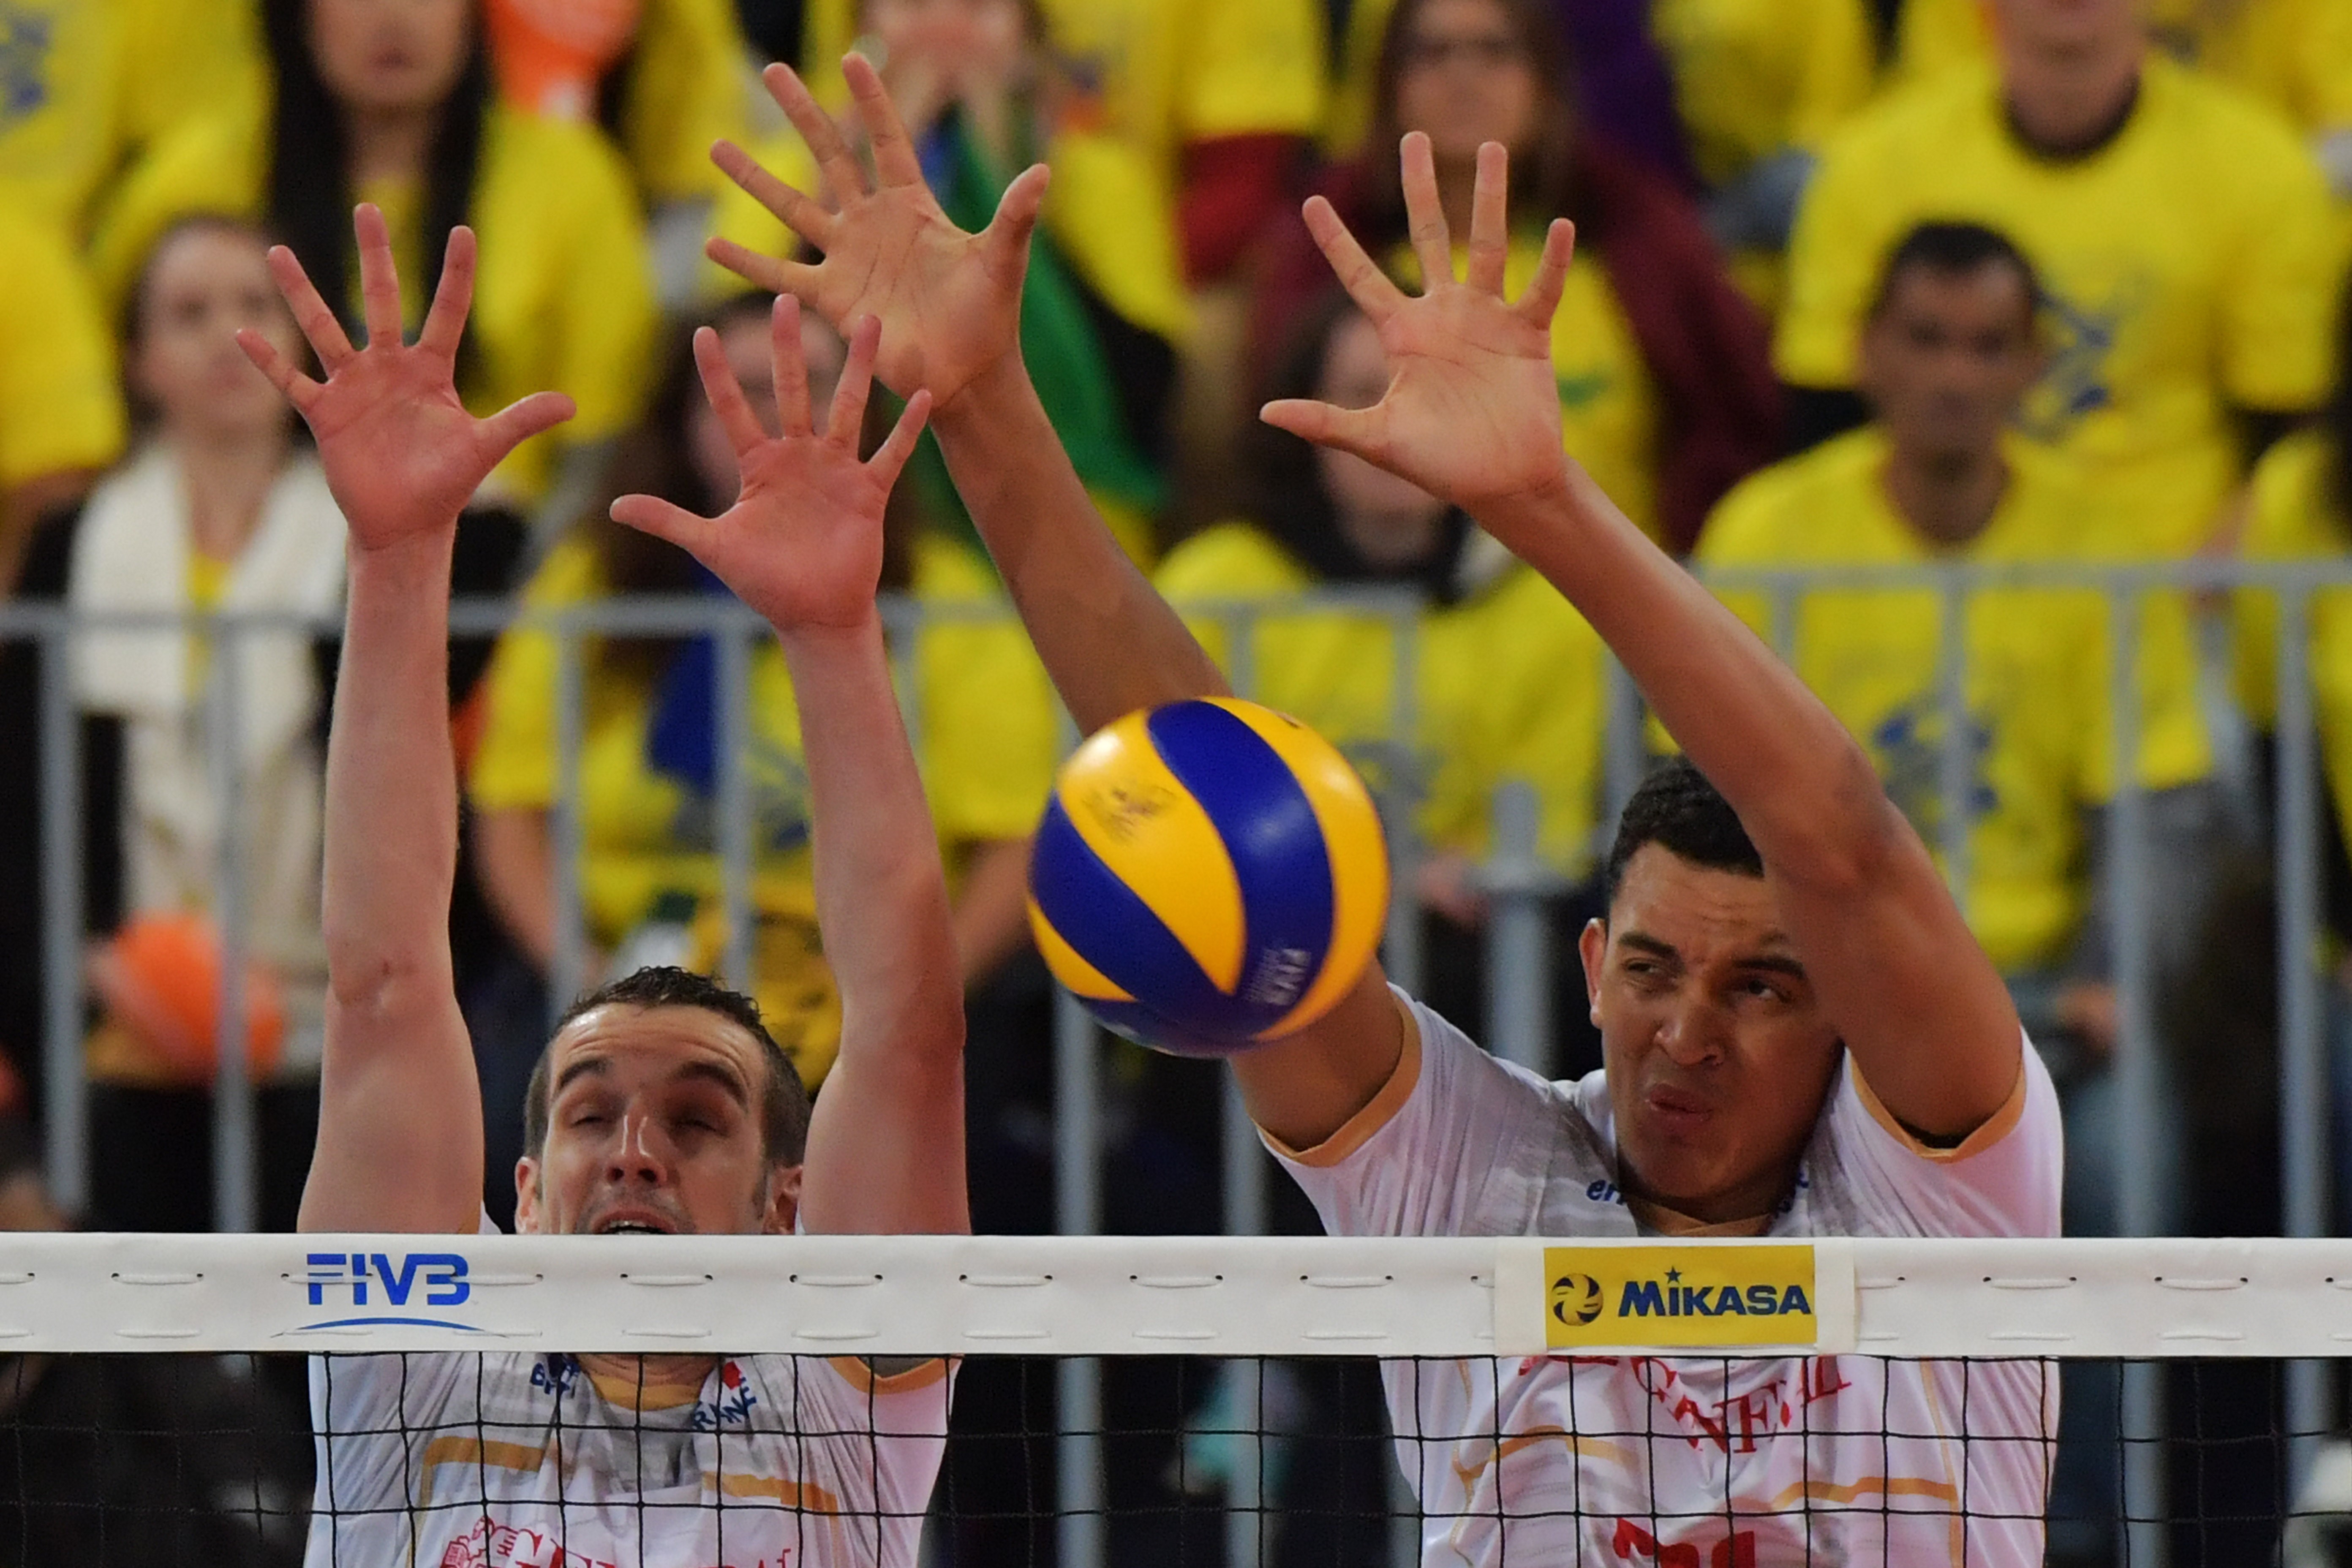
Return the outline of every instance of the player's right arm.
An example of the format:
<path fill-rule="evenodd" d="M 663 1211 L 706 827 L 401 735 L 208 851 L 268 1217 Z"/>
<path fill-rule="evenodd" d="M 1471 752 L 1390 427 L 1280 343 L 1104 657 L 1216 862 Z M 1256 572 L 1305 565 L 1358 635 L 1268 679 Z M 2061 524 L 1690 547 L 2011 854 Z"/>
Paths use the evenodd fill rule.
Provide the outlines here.
<path fill-rule="evenodd" d="M 723 240 L 711 243 L 710 257 L 758 286 L 793 294 L 842 331 L 869 313 L 883 322 L 877 376 L 902 397 L 924 387 L 933 395 L 932 421 L 955 482 L 1062 699 L 1083 732 L 1143 707 L 1231 691 L 1214 662 L 1118 544 L 1091 501 L 1045 412 L 1018 352 L 1019 307 L 1030 239 L 1046 181 L 1041 166 L 1013 181 L 987 230 L 970 236 L 950 224 L 925 185 L 912 143 L 871 65 L 853 55 L 844 68 L 872 151 L 876 178 L 868 180 L 841 132 L 786 66 L 769 67 L 768 85 L 817 160 L 837 210 L 780 182 L 732 144 L 721 143 L 713 157 L 745 191 L 825 255 L 817 266 L 780 260 Z M 1301 1150 L 1320 1143 L 1370 1101 L 1393 1075 L 1404 1047 L 1403 1025 L 1376 963 L 1357 989 L 1318 1024 L 1237 1061 L 1254 1117 L 1284 1143 Z"/>
<path fill-rule="evenodd" d="M 1404 140 L 1404 192 L 1424 276 L 1445 280 L 1411 300 L 1378 269 L 1325 201 L 1309 202 L 1308 224 L 1340 279 L 1379 330 L 1394 374 L 1381 403 L 1361 411 L 1297 401 L 1268 405 L 1265 419 L 1305 438 L 1352 452 L 1463 508 L 1549 580 L 1610 644 L 1670 732 L 1735 808 L 1761 857 L 1790 938 L 1822 1003 L 1884 1107 L 1912 1130 L 1937 1140 L 1958 1140 L 1993 1118 L 2021 1081 L 2021 1032 L 2005 986 L 1970 932 L 1918 837 L 1886 795 L 1867 756 L 1834 717 L 1734 615 L 1647 540 L 1559 448 L 1557 400 L 1549 363 L 1549 333 L 1573 246 L 1570 226 L 1556 221 L 1536 279 L 1517 304 L 1501 298 L 1507 243 L 1504 149 L 1481 148 L 1466 282 L 1455 282 L 1429 142 L 1418 133 Z"/>
<path fill-rule="evenodd" d="M 468 229 L 454 229 L 437 295 L 416 346 L 403 344 L 398 286 L 384 218 L 363 205 L 356 220 L 369 346 L 356 351 L 289 249 L 271 251 L 271 269 L 328 377 L 323 384 L 302 373 L 249 330 L 238 342 L 307 420 L 349 532 L 347 625 L 328 748 L 323 926 L 330 963 L 319 1136 L 298 1220 L 302 1230 L 474 1232 L 481 1201 L 483 1154 L 478 1088 L 467 1031 L 456 1004 L 446 925 L 457 854 L 456 773 L 446 710 L 447 599 L 457 516 L 483 479 L 516 445 L 570 416 L 570 399 L 543 393 L 480 421 L 461 406 L 452 384 L 456 350 L 470 301 L 475 244 Z"/>

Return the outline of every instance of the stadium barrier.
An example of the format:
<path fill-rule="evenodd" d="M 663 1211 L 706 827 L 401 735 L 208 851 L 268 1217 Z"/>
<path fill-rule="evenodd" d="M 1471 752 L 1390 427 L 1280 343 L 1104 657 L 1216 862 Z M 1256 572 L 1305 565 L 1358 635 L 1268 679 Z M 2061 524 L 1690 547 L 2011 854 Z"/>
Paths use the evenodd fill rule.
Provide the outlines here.
<path fill-rule="evenodd" d="M 1786 651 L 1804 596 L 1829 589 L 1932 589 L 1945 605 L 1937 847 L 1958 878 L 1974 812 L 1969 726 L 1948 721 L 1963 710 L 1969 664 L 1958 606 L 1989 587 L 2075 587 L 2101 592 L 2111 607 L 2140 605 L 2148 595 L 2263 588 L 2278 595 L 2275 785 L 2263 807 L 2275 859 L 2278 930 L 2280 1180 L 2289 1236 L 2326 1234 L 2331 1167 L 2326 981 L 2317 963 L 2322 931 L 2319 748 L 2308 644 L 2315 597 L 2352 586 L 2352 560 L 2275 564 L 2227 562 L 1823 568 L 1713 574 L 1712 584 L 1768 595 L 1776 641 Z M 81 761 L 68 662 L 75 637 L 89 630 L 187 627 L 226 651 L 249 632 L 337 629 L 268 613 L 76 617 L 61 606 L 0 605 L 0 642 L 29 638 L 40 649 L 42 966 L 46 983 L 44 1108 L 51 1191 L 69 1209 L 88 1193 L 80 937 Z M 766 628 L 741 605 L 704 598 L 646 598 L 527 613 L 504 601 L 462 601 L 452 608 L 453 633 L 482 637 L 522 621 L 546 627 L 558 641 L 559 796 L 552 815 L 560 931 L 551 996 L 574 995 L 590 978 L 577 871 L 583 643 L 594 636 L 715 636 L 719 651 L 720 761 L 716 818 L 729 937 L 720 973 L 740 984 L 748 973 L 752 843 L 751 791 L 742 763 L 750 656 Z M 2143 791 L 2126 767 L 2105 820 L 2113 893 L 2112 969 L 2118 1010 L 2116 1155 L 2126 1231 L 2142 1236 L 2158 1229 L 2178 1154 L 2144 1132 L 2162 1127 Z M 1534 798 L 1523 780 L 1499 791 L 1485 886 L 1491 898 L 1489 1049 L 1540 1071 L 1552 1056 L 1546 900 L 1588 868 L 1548 865 L 1536 849 Z M 1412 885 L 1417 602 L 1391 590 L 1338 590 L 1286 601 L 1186 606 L 1225 626 L 1238 692 L 1254 691 L 1247 630 L 1259 617 L 1324 609 L 1375 617 L 1391 627 L 1395 711 L 1381 797 L 1401 889 Z M 234 830 L 223 837 L 215 908 L 226 945 L 215 1086 L 214 1214 L 221 1230 L 251 1230 L 256 1211 L 254 1086 L 244 1039 L 242 847 Z M 1100 1040 L 1085 1013 L 1063 997 L 1055 1031 L 1056 1216 L 1066 1235 L 1097 1231 L 1102 1212 L 1097 1095 Z M 1099 1451 L 1088 1443 L 1100 1409 L 1097 1368 L 1082 1356 L 1059 1363 L 1063 1562 L 1100 1562 Z M 1599 817 L 1605 833 L 1647 763 L 1639 700 L 1612 665 Z M 1236 1237 L 1262 1230 L 1267 1162 L 1228 1089 L 1224 1228 Z M 1001 605 L 935 605 L 896 597 L 885 605 L 909 729 L 919 740 L 924 723 L 911 667 L 917 634 L 929 621 L 1003 618 Z M 2109 615 L 2113 754 L 2136 752 L 2138 616 Z M 225 795 L 235 778 L 238 659 L 216 656 L 209 663 L 213 775 Z M 2331 1384 L 2317 1363 L 2296 1361 L 2286 1371 L 2289 1428 L 2308 1435 L 2331 1429 Z M 1418 922 L 1400 898 L 1384 955 L 1391 973 L 1409 989 L 1420 974 Z M 2162 1422 L 2159 1380 L 2126 1378 L 2125 1420 L 2130 1430 L 2155 1431 Z M 2126 1490 L 2143 1497 L 2157 1482 L 2142 1474 Z"/>

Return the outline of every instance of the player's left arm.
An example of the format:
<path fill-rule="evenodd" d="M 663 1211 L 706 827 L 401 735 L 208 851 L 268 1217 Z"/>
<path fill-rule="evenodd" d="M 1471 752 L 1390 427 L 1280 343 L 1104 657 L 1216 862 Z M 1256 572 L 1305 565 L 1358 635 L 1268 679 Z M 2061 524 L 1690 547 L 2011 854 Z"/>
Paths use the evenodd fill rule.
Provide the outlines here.
<path fill-rule="evenodd" d="M 1444 280 L 1419 298 L 1406 298 L 1361 249 L 1326 202 L 1309 203 L 1308 224 L 1343 282 L 1379 329 L 1394 373 L 1381 403 L 1363 411 L 1298 401 L 1269 405 L 1265 417 L 1303 437 L 1353 452 L 1462 507 L 1558 587 L 1615 651 L 1671 733 L 1736 809 L 1762 858 L 1790 940 L 1822 1005 L 1886 1110 L 1915 1131 L 1939 1139 L 1962 1137 L 1992 1118 L 2019 1084 L 2022 1035 L 2005 985 L 1970 932 L 1920 839 L 1885 795 L 1868 758 L 1835 718 L 1733 613 L 1650 542 L 1560 448 L 1558 402 L 1549 363 L 1550 328 L 1573 246 L 1570 226 L 1555 222 L 1535 281 L 1516 304 L 1501 297 L 1507 243 L 1504 149 L 1481 149 L 1466 282 L 1456 282 L 1428 142 L 1417 133 L 1405 139 L 1404 188 L 1424 276 Z"/>
<path fill-rule="evenodd" d="M 883 506 L 929 412 L 929 395 L 917 391 L 898 426 L 871 460 L 860 462 L 856 447 L 881 328 L 870 316 L 856 324 L 835 402 L 822 431 L 813 428 L 795 300 L 779 300 L 772 328 L 781 436 L 761 431 L 710 330 L 698 332 L 695 347 L 705 386 L 732 444 L 744 479 L 737 503 L 718 520 L 702 519 L 649 496 L 627 496 L 613 507 L 615 519 L 686 548 L 777 628 L 793 683 L 812 789 L 816 893 L 821 933 L 844 1006 L 841 1047 L 809 1129 L 800 1214 L 808 1230 L 831 1233 L 967 1232 L 970 1225 L 963 1151 L 962 989 L 949 902 L 929 808 L 892 685 L 876 597 L 883 560 Z"/>

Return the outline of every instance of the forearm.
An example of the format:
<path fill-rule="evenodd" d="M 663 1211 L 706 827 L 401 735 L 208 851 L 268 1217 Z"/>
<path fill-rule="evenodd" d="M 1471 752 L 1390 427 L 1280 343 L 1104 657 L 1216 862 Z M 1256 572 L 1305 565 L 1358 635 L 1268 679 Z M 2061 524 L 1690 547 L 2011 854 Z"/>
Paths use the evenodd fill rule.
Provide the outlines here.
<path fill-rule="evenodd" d="M 1231 690 L 1212 659 L 1109 534 L 1066 455 L 1016 354 L 971 384 L 932 419 L 952 478 L 1066 705 L 1082 731 L 1090 731 L 1137 709 Z"/>
<path fill-rule="evenodd" d="M 782 637 L 800 714 L 812 798 L 816 903 L 823 942 L 843 1004 L 842 1044 L 810 1133 L 803 1212 L 812 1230 L 834 1232 L 961 1231 L 970 1228 L 962 1151 L 962 986 L 944 879 L 917 766 L 892 690 L 878 616 L 856 627 L 790 630 Z"/>
<path fill-rule="evenodd" d="M 1862 749 L 1808 688 L 1723 604 L 1644 538 L 1575 463 L 1567 462 L 1559 488 L 1500 508 L 1493 524 L 1578 608 L 1619 657 L 1666 729 L 1732 805 L 1766 862 L 1779 874 L 1805 878 L 1850 878 L 1860 874 L 1859 859 L 1880 852 L 1901 823 Z"/>
<path fill-rule="evenodd" d="M 327 753 L 323 923 L 332 995 L 340 1005 L 380 1009 L 408 986 L 446 995 L 452 982 L 446 923 L 458 848 L 457 784 L 446 709 L 447 587 L 453 534 L 441 532 L 378 552 L 353 552 L 350 566 L 347 626 Z"/>

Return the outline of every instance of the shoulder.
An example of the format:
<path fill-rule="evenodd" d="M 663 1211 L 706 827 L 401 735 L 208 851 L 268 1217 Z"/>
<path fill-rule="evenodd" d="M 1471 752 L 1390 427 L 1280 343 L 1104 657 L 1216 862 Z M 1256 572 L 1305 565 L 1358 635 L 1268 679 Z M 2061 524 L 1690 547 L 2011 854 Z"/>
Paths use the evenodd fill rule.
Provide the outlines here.
<path fill-rule="evenodd" d="M 1940 1147 L 1925 1142 L 1885 1109 L 1849 1056 L 1824 1113 L 1829 1158 L 1812 1170 L 1815 1203 L 1827 1205 L 1820 1223 L 1862 1234 L 1944 1236 L 2053 1236 L 2058 1234 L 2063 1135 L 2056 1091 L 2039 1053 L 2021 1031 L 2018 1076 L 2011 1096 L 1991 1118 L 1955 1146 Z"/>
<path fill-rule="evenodd" d="M 1303 564 L 1263 529 L 1251 522 L 1235 520 L 1215 524 L 1190 537 L 1169 552 L 1154 577 L 1160 592 L 1172 598 L 1212 598 L 1294 592 L 1312 585 L 1312 579 Z"/>
<path fill-rule="evenodd" d="M 1697 548 L 1696 560 L 1706 565 L 1746 564 L 1815 557 L 1822 553 L 1822 524 L 1829 517 L 1850 515 L 1867 500 L 1885 447 L 1875 430 L 1867 427 L 1840 436 L 1810 451 L 1759 470 L 1737 485 L 1710 514 Z"/>
<path fill-rule="evenodd" d="M 1990 129 L 1998 130 L 1998 117 L 1990 110 L 1998 96 L 1993 68 L 1988 62 L 1971 62 L 1895 90 L 1849 121 L 1824 144 L 1822 177 L 1854 177 L 1864 172 L 1925 173 L 1937 164 L 1913 163 L 1924 147 L 1948 145 L 1952 138 L 1979 139 Z"/>
<path fill-rule="evenodd" d="M 2311 155 L 2291 122 L 2275 108 L 2237 85 L 2158 54 L 2151 58 L 2143 74 L 2143 90 L 2151 125 L 2217 165 L 2237 173 L 2312 170 Z M 2247 158 L 2255 161 L 2251 171 L 2240 165 Z"/>

